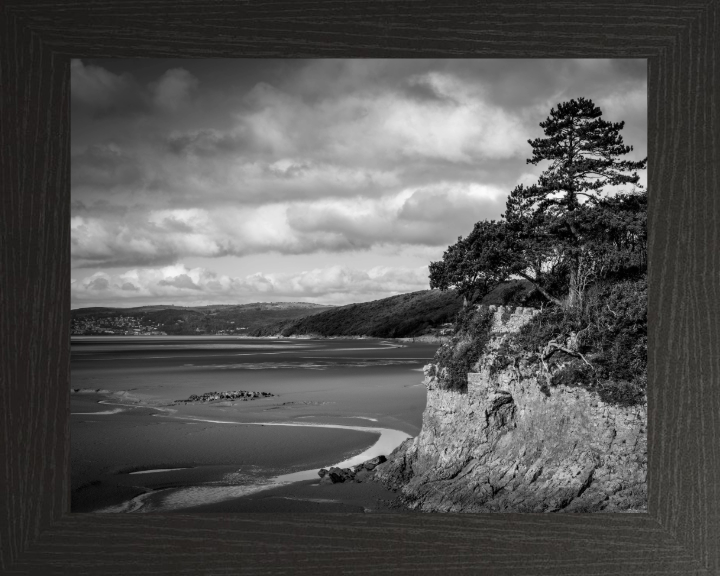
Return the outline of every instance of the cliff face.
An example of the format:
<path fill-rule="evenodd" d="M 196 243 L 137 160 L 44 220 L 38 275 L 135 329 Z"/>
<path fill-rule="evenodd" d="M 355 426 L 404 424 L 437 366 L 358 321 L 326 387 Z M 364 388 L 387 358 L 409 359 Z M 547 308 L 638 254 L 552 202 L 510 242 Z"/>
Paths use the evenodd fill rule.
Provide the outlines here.
<path fill-rule="evenodd" d="M 438 389 L 432 369 L 426 372 L 427 402 L 421 433 L 403 444 L 375 472 L 376 479 L 399 491 L 408 507 L 428 511 L 461 512 L 640 511 L 646 508 L 646 472 L 647 466 L 646 405 L 627 407 L 606 404 L 593 393 L 581 388 L 559 386 L 550 389 L 548 396 L 541 391 L 537 378 L 537 367 L 519 356 L 514 364 L 498 371 L 491 370 L 496 351 L 505 337 L 516 331 L 533 316 L 531 309 L 508 310 L 500 307 L 495 313 L 491 339 L 485 352 L 469 375 L 467 393 Z"/>

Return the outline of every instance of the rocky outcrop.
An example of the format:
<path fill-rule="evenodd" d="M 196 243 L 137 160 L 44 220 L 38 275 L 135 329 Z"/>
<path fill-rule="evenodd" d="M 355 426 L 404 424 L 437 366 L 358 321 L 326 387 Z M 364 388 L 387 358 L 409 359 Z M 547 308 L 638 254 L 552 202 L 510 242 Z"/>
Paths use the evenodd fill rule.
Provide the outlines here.
<path fill-rule="evenodd" d="M 223 392 L 208 392 L 201 395 L 192 395 L 184 400 L 177 400 L 177 402 L 191 403 L 194 402 L 207 402 L 217 400 L 234 400 L 238 399 L 243 400 L 253 400 L 258 398 L 271 397 L 275 395 L 268 392 L 246 391 L 225 391 Z"/>
<path fill-rule="evenodd" d="M 381 455 L 350 468 L 342 468 L 332 467 L 328 469 L 322 469 L 318 471 L 321 484 L 332 484 L 346 482 L 361 482 L 372 478 L 372 471 L 380 464 L 386 462 L 386 457 Z"/>
<path fill-rule="evenodd" d="M 606 404 L 594 393 L 579 387 L 560 386 L 543 390 L 538 380 L 537 364 L 519 356 L 512 365 L 498 370 L 494 367 L 495 353 L 505 337 L 519 329 L 534 314 L 527 309 L 510 310 L 500 307 L 495 313 L 492 337 L 485 353 L 468 376 L 468 393 L 438 389 L 433 367 L 426 370 L 427 402 L 421 433 L 401 445 L 373 472 L 376 479 L 397 490 L 408 507 L 425 511 L 465 512 L 642 511 L 646 506 L 647 439 L 646 434 L 646 404 L 628 407 Z"/>

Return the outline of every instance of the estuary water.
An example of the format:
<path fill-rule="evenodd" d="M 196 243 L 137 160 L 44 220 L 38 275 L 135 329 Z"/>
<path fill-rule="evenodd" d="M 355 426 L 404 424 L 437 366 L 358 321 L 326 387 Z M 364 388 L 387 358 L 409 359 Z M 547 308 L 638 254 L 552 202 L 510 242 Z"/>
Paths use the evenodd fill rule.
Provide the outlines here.
<path fill-rule="evenodd" d="M 431 360 L 439 345 L 371 339 L 254 339 L 230 337 L 106 337 L 73 337 L 71 363 L 71 457 L 74 511 L 165 511 L 242 496 L 279 484 L 317 479 L 317 469 L 339 464 L 348 466 L 390 451 L 406 438 L 419 433 L 425 402 L 422 367 Z M 180 402 L 191 395 L 235 390 L 266 392 L 274 396 L 248 401 Z"/>

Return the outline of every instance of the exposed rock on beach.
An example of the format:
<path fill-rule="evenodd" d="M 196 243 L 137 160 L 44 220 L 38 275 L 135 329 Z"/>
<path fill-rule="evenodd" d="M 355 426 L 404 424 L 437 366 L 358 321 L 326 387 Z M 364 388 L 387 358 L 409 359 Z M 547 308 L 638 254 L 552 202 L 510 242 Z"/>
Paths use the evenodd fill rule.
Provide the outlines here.
<path fill-rule="evenodd" d="M 321 479 L 320 484 L 333 484 L 347 482 L 362 482 L 372 478 L 372 471 L 380 464 L 384 463 L 387 459 L 383 454 L 364 462 L 351 468 L 342 468 L 332 467 L 329 469 L 320 469 L 318 473 Z"/>
<path fill-rule="evenodd" d="M 239 391 L 209 392 L 200 395 L 190 395 L 186 400 L 177 400 L 177 402 L 191 403 L 196 402 L 208 402 L 218 400 L 243 400 L 243 401 L 275 396 L 273 394 L 268 392 L 246 391 Z"/>

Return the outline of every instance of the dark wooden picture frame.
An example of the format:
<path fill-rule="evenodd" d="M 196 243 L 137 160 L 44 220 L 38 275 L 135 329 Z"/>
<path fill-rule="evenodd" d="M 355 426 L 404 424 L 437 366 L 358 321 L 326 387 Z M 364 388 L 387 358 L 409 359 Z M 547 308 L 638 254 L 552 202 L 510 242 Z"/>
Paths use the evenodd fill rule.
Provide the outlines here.
<path fill-rule="evenodd" d="M 720 574 L 720 238 L 720 0 L 684 0 L 501 2 L 281 2 L 176 0 L 55 2 L 7 0 L 0 7 L 0 248 L 2 256 L 0 315 L 0 572 L 4 574 L 425 574 Z M 69 513 L 70 185 L 69 61 L 74 57 L 271 57 L 631 57 L 648 59 L 649 101 L 650 278 L 649 391 L 649 504 L 647 514 L 323 515 L 113 515 Z"/>

